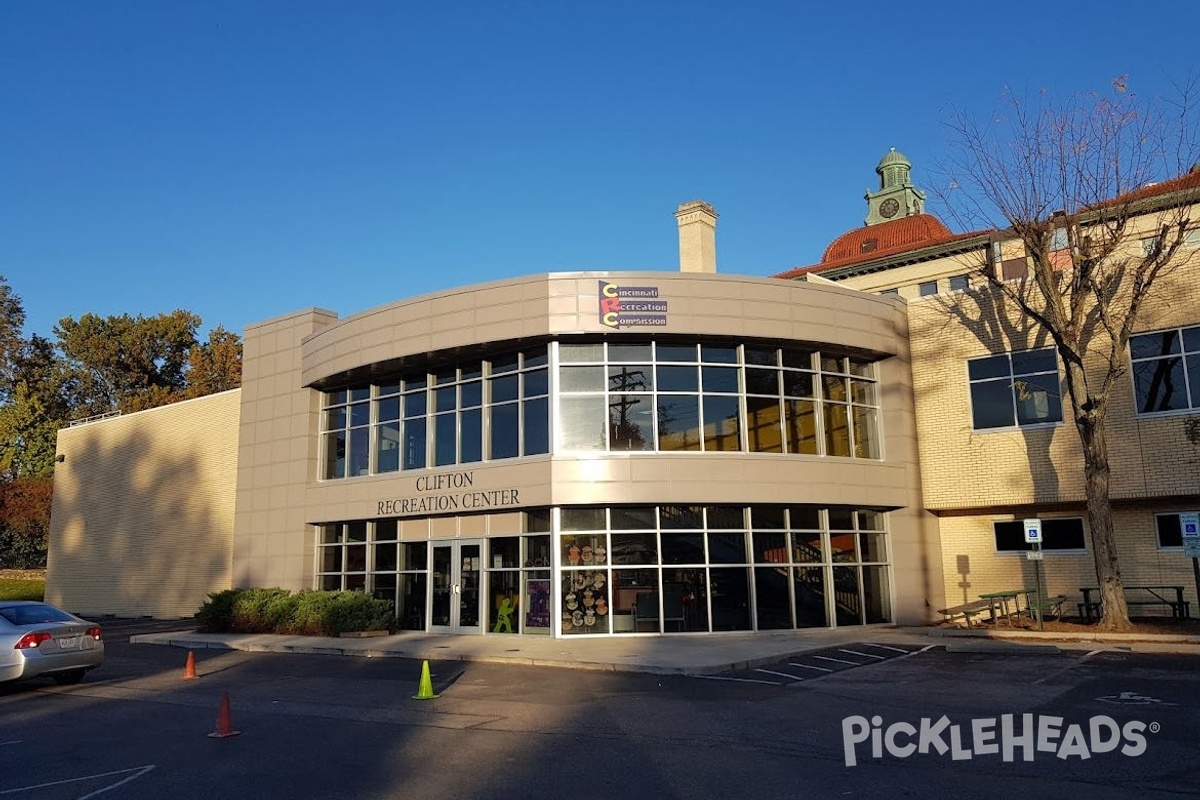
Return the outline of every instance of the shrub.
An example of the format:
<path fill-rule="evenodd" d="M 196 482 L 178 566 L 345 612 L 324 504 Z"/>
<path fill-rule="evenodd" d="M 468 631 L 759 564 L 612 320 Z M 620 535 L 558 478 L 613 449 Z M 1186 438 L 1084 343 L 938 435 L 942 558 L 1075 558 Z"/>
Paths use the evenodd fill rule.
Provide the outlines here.
<path fill-rule="evenodd" d="M 274 632 L 291 617 L 294 604 L 290 597 L 290 591 L 279 588 L 251 588 L 243 591 L 234 602 L 231 629 L 236 632 Z"/>
<path fill-rule="evenodd" d="M 201 632 L 276 633 L 310 635 L 335 635 L 339 633 L 369 630 L 391 630 L 395 622 L 392 604 L 388 601 L 375 599 L 361 592 L 351 591 L 318 591 L 306 590 L 294 595 L 282 588 L 251 588 L 247 589 L 232 589 L 212 593 L 196 615 Z"/>
<path fill-rule="evenodd" d="M 201 632 L 228 632 L 232 630 L 233 608 L 238 596 L 245 590 L 239 589 L 229 589 L 208 594 L 208 599 L 197 612 L 196 617 Z"/>

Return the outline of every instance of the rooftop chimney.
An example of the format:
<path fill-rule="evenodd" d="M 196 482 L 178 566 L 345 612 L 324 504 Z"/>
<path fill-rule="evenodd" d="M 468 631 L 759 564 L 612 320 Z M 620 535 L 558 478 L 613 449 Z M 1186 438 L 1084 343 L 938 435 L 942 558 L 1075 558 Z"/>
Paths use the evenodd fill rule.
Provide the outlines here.
<path fill-rule="evenodd" d="M 715 231 L 718 215 L 711 205 L 701 200 L 694 200 L 680 205 L 675 213 L 678 223 L 680 268 L 680 272 L 716 273 L 716 258 Z"/>

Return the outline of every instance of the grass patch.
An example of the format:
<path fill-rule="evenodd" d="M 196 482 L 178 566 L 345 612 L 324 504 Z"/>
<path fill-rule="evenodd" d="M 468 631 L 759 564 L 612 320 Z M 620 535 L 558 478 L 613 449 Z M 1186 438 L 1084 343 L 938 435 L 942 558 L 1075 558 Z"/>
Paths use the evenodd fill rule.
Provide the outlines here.
<path fill-rule="evenodd" d="M 33 600 L 40 601 L 44 599 L 45 585 L 45 580 L 13 579 L 0 578 L 0 600 Z"/>

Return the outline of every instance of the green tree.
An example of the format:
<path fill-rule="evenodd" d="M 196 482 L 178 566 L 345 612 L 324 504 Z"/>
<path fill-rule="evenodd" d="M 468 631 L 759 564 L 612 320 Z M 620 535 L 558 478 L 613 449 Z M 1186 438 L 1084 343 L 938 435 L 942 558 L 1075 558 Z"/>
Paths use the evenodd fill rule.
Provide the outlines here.
<path fill-rule="evenodd" d="M 4 277 L 0 275 L 0 400 L 4 400 L 13 388 L 14 361 L 23 344 L 22 333 L 26 318 L 21 298 L 12 291 Z"/>
<path fill-rule="evenodd" d="M 186 397 L 193 398 L 237 388 L 241 385 L 241 368 L 242 346 L 238 335 L 218 326 L 210 331 L 208 341 L 197 344 L 190 349 L 188 361 Z"/>
<path fill-rule="evenodd" d="M 68 370 L 68 391 L 75 416 L 87 416 L 117 411 L 131 412 L 183 399 L 187 385 L 186 370 L 191 349 L 197 344 L 196 333 L 201 321 L 197 315 L 182 310 L 150 317 L 122 315 L 104 318 L 88 313 L 76 320 L 70 317 L 62 319 L 54 330 Z"/>
<path fill-rule="evenodd" d="M 0 406 L 0 478 L 17 478 L 48 475 L 52 473 L 57 430 L 66 424 L 71 413 L 64 393 L 64 368 L 51 342 L 36 335 L 24 344 L 13 362 L 14 385 L 5 403 Z"/>

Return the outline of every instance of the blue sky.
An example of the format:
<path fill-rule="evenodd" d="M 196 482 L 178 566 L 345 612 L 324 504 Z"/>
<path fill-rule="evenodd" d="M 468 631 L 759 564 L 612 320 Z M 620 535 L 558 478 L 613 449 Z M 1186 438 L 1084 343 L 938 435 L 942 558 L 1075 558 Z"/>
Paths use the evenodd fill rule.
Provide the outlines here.
<path fill-rule="evenodd" d="M 1128 74 L 1133 91 L 1162 94 L 1198 71 L 1195 38 L 1200 7 L 1170 0 L 1152 0 L 1137 7 L 1100 0 L 1081 13 L 1068 4 L 1018 1 L 984 7 L 968 3 L 632 2 L 343 2 L 210 0 L 206 2 L 8 2 L 0 3 L 0 272 L 25 303 L 28 332 L 47 336 L 64 316 L 159 313 L 183 307 L 230 329 L 314 305 L 346 315 L 408 296 L 486 280 L 557 270 L 677 270 L 674 209 L 700 197 L 718 209 L 718 271 L 762 276 L 817 262 L 830 239 L 862 223 L 877 161 L 893 145 L 914 161 L 914 181 L 928 189 L 949 139 L 944 123 L 956 110 L 982 116 L 997 108 L 1004 86 L 1061 93 L 1106 89 L 1114 76 Z"/>

